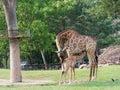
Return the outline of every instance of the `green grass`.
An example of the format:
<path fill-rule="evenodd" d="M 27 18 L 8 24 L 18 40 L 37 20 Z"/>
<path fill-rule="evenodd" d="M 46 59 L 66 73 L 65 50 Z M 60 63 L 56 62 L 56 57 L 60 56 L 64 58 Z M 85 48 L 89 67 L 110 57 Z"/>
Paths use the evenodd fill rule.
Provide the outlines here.
<path fill-rule="evenodd" d="M 96 80 L 92 82 L 84 81 L 86 82 L 81 82 L 77 84 L 65 85 L 59 86 L 58 83 L 59 78 L 61 70 L 50 70 L 44 71 L 40 70 L 36 71 L 22 71 L 22 73 L 23 79 L 40 80 L 50 79 L 55 81 L 57 83 L 53 84 L 49 84 L 33 86 L 4 86 L 0 87 L 0 90 L 120 90 L 120 66 L 107 66 L 103 67 L 100 67 L 98 70 L 98 75 Z M 76 69 L 76 80 L 85 79 L 89 79 L 89 69 Z M 0 70 L 0 79 L 9 79 L 9 70 L 1 69 Z M 112 81 L 112 77 L 115 81 L 115 82 Z M 117 79 L 119 80 L 116 80 Z"/>

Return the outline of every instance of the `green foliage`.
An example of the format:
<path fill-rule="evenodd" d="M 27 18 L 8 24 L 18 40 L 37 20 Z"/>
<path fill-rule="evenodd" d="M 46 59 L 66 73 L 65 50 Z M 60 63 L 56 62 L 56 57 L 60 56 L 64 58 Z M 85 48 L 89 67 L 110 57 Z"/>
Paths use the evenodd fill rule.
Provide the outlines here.
<path fill-rule="evenodd" d="M 36 44 L 35 50 L 36 49 L 37 50 L 39 48 L 43 50 L 41 51 L 47 51 L 53 48 L 51 47 L 53 42 L 54 42 L 54 35 L 50 33 L 49 34 L 48 28 L 46 24 L 40 20 L 36 20 L 32 22 L 34 23 L 31 24 L 32 33 L 32 37 L 31 37 L 34 44 Z"/>
<path fill-rule="evenodd" d="M 5 30 L 6 29 L 6 25 L 4 12 L 2 5 L 2 2 L 0 0 L 0 30 Z"/>
<path fill-rule="evenodd" d="M 8 61 L 9 57 L 9 50 L 8 46 L 9 48 L 8 44 L 8 40 L 4 39 L 0 39 L 0 45 L 1 43 L 0 50 L 0 67 L 2 68 L 3 67 L 8 68 L 9 64 L 7 61 Z"/>
<path fill-rule="evenodd" d="M 51 63 L 59 61 L 58 60 L 57 55 L 52 52 L 56 51 L 56 46 L 54 41 L 55 37 L 55 35 L 62 31 L 66 29 L 74 29 L 84 35 L 88 35 L 91 36 L 97 40 L 99 48 L 103 48 L 108 46 L 110 45 L 114 45 L 119 44 L 119 36 L 111 36 L 115 33 L 120 30 L 120 0 L 17 0 L 17 5 L 16 9 L 18 22 L 19 33 L 21 33 L 25 34 L 29 29 L 31 32 L 31 38 L 27 39 L 23 39 L 20 41 L 21 55 L 21 60 L 31 59 L 31 62 L 35 62 L 38 61 L 42 63 L 41 57 L 40 50 L 44 51 L 46 57 L 48 62 L 50 61 Z M 8 44 L 8 40 L 5 40 L 1 39 L 4 40 L 0 42 L 0 49 L 3 57 L 0 58 L 1 62 L 7 58 L 8 58 L 9 54 Z M 0 2 L 0 30 L 6 30 L 8 28 L 6 26 L 5 17 L 1 1 Z M 6 47 L 6 50 L 3 49 Z"/>
<path fill-rule="evenodd" d="M 96 18 L 97 17 L 109 17 L 113 16 L 120 15 L 120 0 L 93 0 L 95 1 L 89 3 L 93 4 L 90 6 L 92 7 L 88 9 L 87 12 L 91 13 L 92 16 Z"/>

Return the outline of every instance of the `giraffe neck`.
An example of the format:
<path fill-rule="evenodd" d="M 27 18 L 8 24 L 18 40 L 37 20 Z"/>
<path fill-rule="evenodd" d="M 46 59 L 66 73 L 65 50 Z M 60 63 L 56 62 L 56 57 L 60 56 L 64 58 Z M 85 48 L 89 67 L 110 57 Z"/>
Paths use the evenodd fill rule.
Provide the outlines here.
<path fill-rule="evenodd" d="M 64 45 L 68 40 L 71 36 L 72 35 L 73 35 L 72 31 L 73 33 L 73 30 L 67 30 L 69 31 L 64 31 L 60 33 L 56 36 L 56 42 L 58 50 L 58 51 L 62 51 L 64 49 Z"/>

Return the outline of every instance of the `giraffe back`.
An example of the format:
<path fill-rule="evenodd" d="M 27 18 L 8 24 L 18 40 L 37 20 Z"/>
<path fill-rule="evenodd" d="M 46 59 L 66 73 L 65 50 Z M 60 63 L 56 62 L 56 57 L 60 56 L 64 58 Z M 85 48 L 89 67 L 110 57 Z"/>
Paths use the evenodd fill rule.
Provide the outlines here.
<path fill-rule="evenodd" d="M 65 31 L 64 31 L 60 33 L 56 36 L 56 43 L 58 50 L 59 51 L 64 49 L 62 48 L 66 48 L 66 50 L 69 56 L 70 53 L 71 54 L 78 54 L 84 51 L 86 51 L 91 48 L 96 48 L 96 41 L 91 38 L 92 37 L 82 35 L 77 32 L 74 30 L 67 30 Z"/>

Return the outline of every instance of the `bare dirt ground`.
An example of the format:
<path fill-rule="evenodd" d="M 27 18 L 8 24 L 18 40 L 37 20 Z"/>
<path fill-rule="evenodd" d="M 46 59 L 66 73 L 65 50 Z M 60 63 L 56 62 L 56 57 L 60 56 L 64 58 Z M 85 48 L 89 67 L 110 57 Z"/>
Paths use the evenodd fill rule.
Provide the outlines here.
<path fill-rule="evenodd" d="M 24 80 L 21 82 L 15 83 L 11 83 L 10 80 L 4 79 L 0 79 L 0 86 L 9 86 L 16 85 L 25 86 L 38 85 L 49 84 L 53 84 L 56 83 L 52 80 Z"/>
<path fill-rule="evenodd" d="M 10 80 L 6 79 L 0 79 L 0 86 L 10 86 L 14 85 L 23 86 L 34 86 L 38 85 L 51 84 L 55 84 L 56 82 L 52 80 L 28 80 L 26 79 L 21 82 L 15 83 L 11 83 Z M 83 79 L 79 80 L 73 80 L 71 84 L 75 84 L 88 81 L 88 79 Z M 63 83 L 60 84 L 65 85 L 69 85 L 70 84 L 69 81 L 66 81 L 66 83 L 61 82 Z"/>

